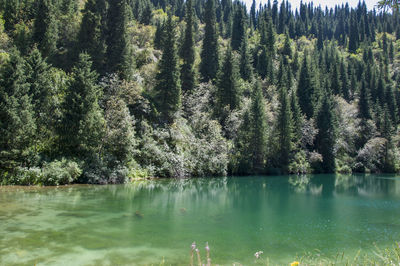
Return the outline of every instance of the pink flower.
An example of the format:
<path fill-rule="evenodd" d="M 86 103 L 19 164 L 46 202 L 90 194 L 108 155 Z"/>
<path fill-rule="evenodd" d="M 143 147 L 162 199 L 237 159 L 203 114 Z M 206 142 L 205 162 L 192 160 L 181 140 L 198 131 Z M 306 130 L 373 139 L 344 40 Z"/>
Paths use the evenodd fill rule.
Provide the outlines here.
<path fill-rule="evenodd" d="M 207 241 L 206 244 L 205 248 L 208 253 L 210 250 L 208 243 Z"/>
<path fill-rule="evenodd" d="M 196 244 L 194 241 L 191 246 L 192 250 L 195 250 L 196 248 Z"/>

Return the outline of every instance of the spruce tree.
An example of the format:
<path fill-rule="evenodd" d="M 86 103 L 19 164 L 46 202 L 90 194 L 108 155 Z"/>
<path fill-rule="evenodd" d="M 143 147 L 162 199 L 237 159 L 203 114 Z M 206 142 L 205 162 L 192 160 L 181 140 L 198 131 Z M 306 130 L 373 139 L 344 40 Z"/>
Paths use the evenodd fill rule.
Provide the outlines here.
<path fill-rule="evenodd" d="M 336 95 L 340 95 L 341 89 L 340 78 L 339 74 L 338 67 L 335 61 L 332 63 L 331 70 L 331 87 L 332 93 L 334 93 Z"/>
<path fill-rule="evenodd" d="M 158 64 L 158 72 L 156 76 L 155 97 L 155 101 L 157 109 L 160 114 L 161 123 L 173 123 L 175 114 L 180 109 L 181 103 L 181 85 L 179 69 L 175 35 L 175 24 L 173 21 L 171 12 L 170 11 L 165 25 L 164 38 L 162 50 L 162 57 Z"/>
<path fill-rule="evenodd" d="M 266 46 L 262 45 L 261 50 L 257 59 L 257 66 L 256 68 L 258 73 L 262 79 L 265 79 L 267 77 L 268 73 L 268 66 L 269 60 Z"/>
<path fill-rule="evenodd" d="M 29 85 L 29 89 L 28 93 L 32 101 L 33 113 L 37 128 L 36 143 L 41 142 L 43 147 L 43 143 L 50 141 L 53 135 L 53 131 L 57 117 L 54 112 L 58 105 L 56 100 L 54 100 L 54 88 L 52 83 L 51 70 L 49 66 L 42 57 L 39 50 L 35 48 L 31 52 L 25 63 L 25 70 L 26 80 Z"/>
<path fill-rule="evenodd" d="M 333 109 L 332 97 L 328 92 L 324 92 L 319 109 L 316 116 L 316 124 L 318 131 L 315 141 L 316 150 L 322 155 L 323 160 L 320 164 L 320 169 L 317 169 L 324 173 L 334 173 L 336 169 L 335 162 L 335 157 L 334 148 L 336 141 L 336 136 L 335 117 Z"/>
<path fill-rule="evenodd" d="M 243 8 L 239 2 L 237 2 L 234 14 L 232 27 L 231 46 L 232 50 L 236 51 L 240 49 L 242 45 L 242 42 L 245 37 L 246 26 L 245 15 L 243 9 Z"/>
<path fill-rule="evenodd" d="M 385 103 L 387 104 L 387 108 L 389 112 L 391 120 L 393 125 L 396 126 L 398 122 L 397 108 L 397 104 L 395 95 L 392 87 L 389 83 L 386 87 L 385 94 Z"/>
<path fill-rule="evenodd" d="M 107 36 L 106 43 L 107 47 L 106 52 L 106 73 L 110 74 L 112 73 L 116 73 L 123 79 L 130 79 L 132 75 L 133 61 L 131 50 L 131 45 L 127 35 L 128 9 L 126 0 L 109 0 L 109 5 L 107 15 Z"/>
<path fill-rule="evenodd" d="M 286 9 L 285 5 L 285 1 L 282 1 L 281 3 L 279 15 L 277 27 L 277 32 L 280 34 L 284 33 L 287 25 L 286 26 L 287 18 Z"/>
<path fill-rule="evenodd" d="M 154 38 L 154 48 L 160 50 L 162 49 L 163 35 L 164 30 L 164 26 L 162 22 L 157 22 L 155 35 Z"/>
<path fill-rule="evenodd" d="M 186 19 L 185 17 L 186 26 L 184 40 L 183 44 L 181 48 L 181 56 L 183 60 L 183 64 L 181 68 L 181 75 L 182 89 L 185 91 L 193 91 L 196 81 L 195 77 L 196 77 L 194 65 L 195 57 L 194 43 L 193 34 L 193 13 L 192 0 L 187 0 L 186 5 Z"/>
<path fill-rule="evenodd" d="M 290 100 L 290 105 L 292 114 L 293 122 L 293 138 L 295 143 L 299 141 L 301 139 L 302 135 L 303 118 L 300 107 L 298 103 L 298 99 L 296 94 L 293 90 L 291 93 Z"/>
<path fill-rule="evenodd" d="M 32 99 L 32 103 L 35 109 L 37 119 L 41 116 L 46 112 L 46 105 L 51 92 L 52 88 L 50 73 L 50 67 L 45 61 L 42 57 L 40 52 L 38 49 L 34 48 L 27 59 L 25 65 L 25 70 L 27 81 L 29 85 L 29 94 Z"/>
<path fill-rule="evenodd" d="M 250 136 L 250 149 L 252 156 L 252 173 L 259 174 L 263 172 L 265 168 L 266 146 L 266 116 L 261 87 L 259 82 L 256 82 L 252 95 L 251 99 L 250 114 L 250 123 L 251 127 Z"/>
<path fill-rule="evenodd" d="M 252 153 L 250 144 L 251 140 L 251 128 L 250 111 L 247 109 L 243 115 L 242 121 L 238 130 L 238 134 L 235 140 L 235 147 L 237 151 L 237 161 L 235 164 L 236 168 L 234 172 L 236 174 L 244 175 L 247 174 L 251 174 L 253 162 L 252 161 Z"/>
<path fill-rule="evenodd" d="M 351 15 L 350 23 L 349 42 L 349 46 L 348 48 L 349 52 L 354 53 L 355 53 L 358 47 L 359 38 L 358 27 L 357 22 L 354 15 Z"/>
<path fill-rule="evenodd" d="M 290 60 L 292 57 L 292 52 L 290 42 L 290 38 L 288 33 L 286 31 L 285 35 L 285 39 L 284 44 L 282 51 L 282 53 L 285 57 L 286 55 Z"/>
<path fill-rule="evenodd" d="M 391 137 L 393 132 L 393 124 L 391 118 L 389 109 L 387 105 L 385 103 L 383 110 L 383 114 L 381 114 L 382 118 L 381 134 L 382 136 L 383 137 L 389 141 L 391 141 Z"/>
<path fill-rule="evenodd" d="M 228 46 L 222 66 L 218 75 L 217 89 L 218 91 L 217 96 L 218 94 L 218 107 L 221 112 L 227 105 L 229 108 L 229 110 L 235 110 L 239 105 L 239 87 L 238 80 L 239 76 L 237 64 L 234 60 L 232 50 Z"/>
<path fill-rule="evenodd" d="M 250 18 L 251 24 L 255 30 L 257 28 L 257 24 L 256 9 L 256 4 L 255 0 L 253 0 L 252 3 L 250 11 Z"/>
<path fill-rule="evenodd" d="M 322 24 L 320 23 L 318 27 L 317 42 L 317 48 L 318 50 L 322 50 L 324 46 L 324 40 Z"/>
<path fill-rule="evenodd" d="M 21 1 L 19 0 L 8 0 L 2 3 L 4 6 L 4 11 L 3 15 L 5 22 L 5 30 L 8 32 L 12 32 L 10 31 L 14 30 L 15 26 L 18 22 L 20 13 L 21 5 Z"/>
<path fill-rule="evenodd" d="M 373 117 L 371 117 L 370 102 L 370 95 L 365 81 L 363 81 L 360 88 L 359 98 L 358 105 L 358 116 L 360 119 L 360 130 L 358 139 L 356 145 L 358 149 L 362 148 L 367 142 L 371 135 L 370 128 L 368 121 Z"/>
<path fill-rule="evenodd" d="M 340 69 L 340 76 L 341 90 L 341 94 L 345 100 L 349 101 L 350 99 L 350 91 L 346 66 L 343 60 L 341 60 Z"/>
<path fill-rule="evenodd" d="M 52 0 L 39 0 L 37 3 L 36 13 L 33 28 L 33 41 L 35 42 L 43 57 L 48 57 L 53 55 L 56 51 L 57 47 L 56 48 L 58 37 L 58 28 L 56 18 L 55 19 L 56 11 Z"/>
<path fill-rule="evenodd" d="M 282 169 L 283 173 L 287 173 L 291 155 L 293 148 L 293 142 L 292 144 L 293 136 L 293 125 L 291 107 L 287 90 L 285 86 L 281 86 L 279 92 L 279 106 L 277 118 L 277 131 L 279 143 L 278 148 L 278 153 L 280 168 Z"/>
<path fill-rule="evenodd" d="M 268 53 L 271 58 L 274 58 L 275 56 L 276 51 L 275 50 L 275 32 L 272 21 L 269 19 L 267 24 L 266 31 L 266 42 L 265 44 L 267 48 Z"/>
<path fill-rule="evenodd" d="M 385 98 L 386 84 L 382 74 L 382 71 L 378 80 L 378 81 L 376 89 L 376 100 L 381 104 L 382 108 L 385 102 Z"/>
<path fill-rule="evenodd" d="M 362 84 L 360 88 L 360 92 L 358 104 L 359 116 L 361 119 L 365 119 L 366 120 L 371 119 L 370 102 L 370 95 L 366 85 L 365 82 L 362 82 Z"/>
<path fill-rule="evenodd" d="M 314 111 L 314 99 L 315 87 L 313 78 L 308 61 L 307 53 L 305 53 L 304 56 L 302 65 L 300 71 L 298 86 L 297 91 L 297 95 L 299 100 L 299 104 L 302 111 L 306 116 L 308 118 L 312 118 Z"/>
<path fill-rule="evenodd" d="M 19 55 L 17 51 L 12 51 L 8 63 L 2 69 L 0 75 L 0 171 L 11 171 L 18 166 L 30 166 L 34 157 L 34 139 L 36 131 L 36 127 L 31 99 L 28 94 L 29 88 L 24 71 L 24 61 Z"/>
<path fill-rule="evenodd" d="M 240 72 L 241 76 L 244 80 L 249 81 L 252 79 L 252 74 L 253 76 L 251 57 L 248 46 L 248 40 L 247 35 L 246 33 L 242 42 L 242 45 L 240 49 Z"/>
<path fill-rule="evenodd" d="M 134 122 L 130 114 L 126 103 L 124 97 L 123 83 L 115 76 L 102 83 L 102 85 L 104 92 L 101 103 L 104 110 L 104 117 L 106 123 L 104 141 L 104 154 L 106 154 L 108 168 L 112 168 L 122 164 L 123 165 L 127 164 L 133 158 L 134 149 L 136 145 L 134 127 Z"/>
<path fill-rule="evenodd" d="M 92 65 L 89 54 L 80 54 L 78 63 L 73 68 L 65 100 L 62 104 L 62 110 L 63 112 L 61 121 L 57 128 L 60 139 L 60 152 L 71 157 L 83 158 L 92 157 L 99 153 L 101 148 L 102 138 L 104 134 L 104 121 L 102 113 L 98 104 L 98 100 L 100 95 L 100 89 L 96 83 L 97 79 L 97 73 L 91 69 Z"/>
<path fill-rule="evenodd" d="M 218 48 L 218 38 L 216 24 L 216 20 L 215 5 L 214 0 L 207 0 L 205 10 L 204 18 L 205 26 L 205 30 L 201 55 L 200 73 L 201 73 L 203 81 L 208 82 L 206 81 L 212 80 L 216 77 L 218 70 L 219 65 Z"/>
<path fill-rule="evenodd" d="M 106 17 L 107 13 L 106 8 L 106 0 L 88 0 L 85 4 L 85 8 L 82 12 L 83 14 L 82 22 L 80 26 L 80 30 L 78 34 L 78 47 L 79 53 L 84 52 L 89 54 L 93 61 L 93 67 L 99 74 L 104 75 L 105 73 L 105 61 L 106 45 L 105 41 L 106 37 Z"/>

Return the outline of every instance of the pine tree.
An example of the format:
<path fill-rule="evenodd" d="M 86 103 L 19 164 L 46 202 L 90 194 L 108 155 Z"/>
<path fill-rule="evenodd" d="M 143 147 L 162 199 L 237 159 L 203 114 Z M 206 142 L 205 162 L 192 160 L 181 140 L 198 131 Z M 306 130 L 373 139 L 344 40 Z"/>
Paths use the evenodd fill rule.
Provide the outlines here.
<path fill-rule="evenodd" d="M 235 110 L 239 105 L 239 86 L 238 81 L 239 75 L 237 65 L 233 57 L 232 51 L 229 46 L 225 55 L 224 62 L 222 66 L 218 75 L 217 89 L 218 91 L 218 107 L 221 112 L 227 105 L 229 108 L 229 110 Z"/>
<path fill-rule="evenodd" d="M 250 136 L 250 149 L 252 156 L 252 173 L 259 174 L 263 172 L 265 168 L 266 146 L 266 120 L 265 109 L 263 101 L 263 97 L 261 87 L 259 82 L 256 82 L 252 95 L 251 99 L 250 114 L 250 123 L 251 127 Z"/>
<path fill-rule="evenodd" d="M 307 53 L 305 53 L 300 71 L 298 86 L 297 91 L 297 95 L 299 100 L 299 104 L 302 111 L 306 116 L 308 118 L 312 118 L 314 111 L 314 95 L 315 91 L 313 78 L 311 72 L 308 61 Z"/>
<path fill-rule="evenodd" d="M 179 69 L 175 35 L 175 24 L 173 21 L 171 12 L 170 11 L 165 26 L 164 38 L 162 50 L 163 52 L 162 57 L 158 64 L 158 72 L 156 77 L 155 96 L 155 100 L 157 109 L 160 114 L 161 123 L 173 123 L 175 114 L 180 109 L 181 103 L 181 85 Z"/>
<path fill-rule="evenodd" d="M 68 90 L 62 105 L 63 112 L 61 122 L 57 128 L 60 139 L 60 151 L 69 156 L 81 158 L 90 157 L 94 156 L 100 152 L 101 145 L 104 132 L 104 120 L 98 102 L 100 94 L 100 90 L 96 83 L 97 77 L 97 73 L 91 69 L 92 64 L 90 60 L 90 56 L 86 54 L 81 54 L 77 63 L 72 72 Z"/>
<path fill-rule="evenodd" d="M 37 44 L 38 48 L 41 52 L 44 57 L 49 57 L 53 55 L 56 51 L 57 47 L 56 46 L 58 38 L 58 31 L 57 22 L 55 17 L 56 13 L 54 5 L 51 0 L 39 0 L 37 4 L 37 9 L 34 23 L 33 28 L 33 41 Z"/>
<path fill-rule="evenodd" d="M 105 41 L 106 37 L 106 27 L 105 29 L 107 11 L 106 10 L 106 0 L 88 0 L 85 4 L 82 21 L 78 35 L 78 47 L 79 53 L 84 52 L 89 54 L 93 61 L 93 67 L 99 74 L 104 75 L 105 73 L 105 61 L 106 45 Z"/>
<path fill-rule="evenodd" d="M 247 34 L 246 34 L 243 39 L 241 48 L 240 49 L 240 72 L 241 76 L 244 80 L 249 81 L 251 80 L 253 75 L 251 57 L 250 52 L 249 54 L 248 41 Z"/>
<path fill-rule="evenodd" d="M 316 149 L 322 156 L 323 160 L 320 166 L 320 171 L 326 173 L 334 173 L 336 169 L 335 162 L 335 157 L 334 148 L 336 141 L 335 116 L 333 110 L 333 106 L 331 97 L 326 91 L 322 97 L 321 104 L 316 116 L 316 124 L 318 131 L 315 142 Z"/>
<path fill-rule="evenodd" d="M 183 60 L 183 64 L 181 68 L 181 73 L 182 89 L 185 91 L 191 91 L 195 88 L 196 81 L 195 77 L 196 77 L 194 65 L 195 57 L 194 43 L 193 34 L 193 13 L 192 0 L 187 0 L 186 5 L 186 26 L 184 40 L 183 44 L 181 48 L 181 56 Z"/>
<path fill-rule="evenodd" d="M 4 171 L 9 171 L 13 169 L 17 166 L 29 166 L 34 158 L 34 138 L 36 131 L 36 127 L 31 100 L 28 94 L 29 90 L 24 71 L 24 61 L 16 51 L 12 51 L 9 61 L 2 69 L 0 76 L 0 169 Z"/>
<path fill-rule="evenodd" d="M 218 71 L 219 64 L 218 49 L 218 38 L 216 26 L 216 22 L 215 5 L 214 0 L 207 0 L 205 10 L 204 18 L 205 26 L 205 30 L 201 55 L 202 60 L 200 66 L 200 72 L 204 81 L 206 82 L 215 78 Z"/>
<path fill-rule="evenodd" d="M 132 75 L 133 61 L 131 50 L 131 45 L 127 35 L 128 9 L 126 0 L 109 0 L 109 6 L 107 14 L 107 36 L 106 43 L 107 47 L 106 54 L 106 73 L 116 73 L 123 79 L 130 79 Z"/>

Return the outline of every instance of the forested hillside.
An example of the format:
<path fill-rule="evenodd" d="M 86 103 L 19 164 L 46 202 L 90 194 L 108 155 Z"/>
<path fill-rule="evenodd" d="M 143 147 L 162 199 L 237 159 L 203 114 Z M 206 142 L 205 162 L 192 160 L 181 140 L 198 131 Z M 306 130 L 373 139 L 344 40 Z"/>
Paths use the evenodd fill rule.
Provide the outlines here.
<path fill-rule="evenodd" d="M 224 0 L 0 0 L 1 21 L 0 26 L 0 184 L 44 184 L 55 185 L 75 182 L 92 183 L 120 183 L 135 177 L 177 177 L 229 175 L 376 172 L 395 172 L 400 170 L 400 137 L 398 126 L 400 119 L 400 15 L 398 11 L 388 12 L 367 9 L 365 2 L 352 9 L 347 4 L 330 9 L 322 9 L 311 4 L 301 4 L 299 10 L 293 10 L 288 1 L 268 3 L 264 5 L 254 2 L 249 11 L 242 2 Z"/>

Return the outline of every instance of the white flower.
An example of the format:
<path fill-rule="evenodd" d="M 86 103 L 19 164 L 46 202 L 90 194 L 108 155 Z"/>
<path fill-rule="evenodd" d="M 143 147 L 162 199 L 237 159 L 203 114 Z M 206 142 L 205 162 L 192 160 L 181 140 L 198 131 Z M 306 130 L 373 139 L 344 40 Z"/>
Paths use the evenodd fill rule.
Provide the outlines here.
<path fill-rule="evenodd" d="M 261 258 L 260 257 L 262 253 L 263 255 L 263 251 L 259 251 L 254 254 L 254 255 L 256 258 L 257 259 Z"/>

